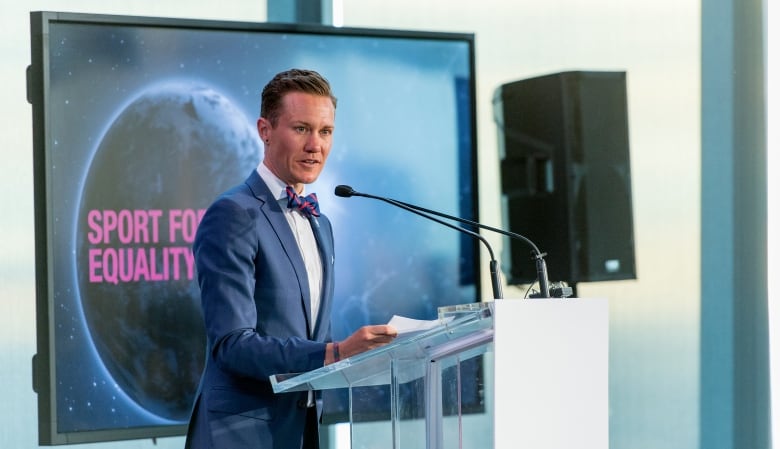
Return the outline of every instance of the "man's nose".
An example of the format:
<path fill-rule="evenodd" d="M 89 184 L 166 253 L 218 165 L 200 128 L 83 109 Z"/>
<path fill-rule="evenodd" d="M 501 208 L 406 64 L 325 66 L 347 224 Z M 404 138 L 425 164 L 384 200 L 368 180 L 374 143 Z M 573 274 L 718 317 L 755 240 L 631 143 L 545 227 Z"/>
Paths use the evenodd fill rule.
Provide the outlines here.
<path fill-rule="evenodd" d="M 324 139 L 316 133 L 311 133 L 307 141 L 306 146 L 306 151 L 311 152 L 318 152 L 322 151 Z"/>

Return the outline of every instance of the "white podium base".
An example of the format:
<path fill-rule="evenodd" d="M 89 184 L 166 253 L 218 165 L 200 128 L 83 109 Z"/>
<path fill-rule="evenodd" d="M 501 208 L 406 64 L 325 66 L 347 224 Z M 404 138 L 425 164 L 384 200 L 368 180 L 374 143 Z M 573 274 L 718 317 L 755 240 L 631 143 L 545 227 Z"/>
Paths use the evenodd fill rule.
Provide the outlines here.
<path fill-rule="evenodd" d="M 494 327 L 495 375 L 494 435 L 495 449 L 609 449 L 608 302 L 602 299 L 571 299 L 503 299 L 495 301 Z"/>

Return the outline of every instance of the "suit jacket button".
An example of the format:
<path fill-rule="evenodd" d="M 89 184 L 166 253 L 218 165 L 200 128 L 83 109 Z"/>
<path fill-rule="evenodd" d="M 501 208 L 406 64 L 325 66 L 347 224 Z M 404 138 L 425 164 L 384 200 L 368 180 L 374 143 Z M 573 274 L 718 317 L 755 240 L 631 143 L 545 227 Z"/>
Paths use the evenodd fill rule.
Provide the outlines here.
<path fill-rule="evenodd" d="M 308 401 L 304 399 L 297 401 L 297 404 L 298 408 L 303 408 L 301 409 L 307 408 L 307 403 Z"/>

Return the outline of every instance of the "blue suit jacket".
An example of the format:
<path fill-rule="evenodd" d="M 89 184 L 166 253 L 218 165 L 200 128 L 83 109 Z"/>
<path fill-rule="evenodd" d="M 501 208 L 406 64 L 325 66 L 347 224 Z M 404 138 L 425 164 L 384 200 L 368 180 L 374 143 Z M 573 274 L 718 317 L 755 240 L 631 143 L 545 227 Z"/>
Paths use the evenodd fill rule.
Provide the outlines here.
<path fill-rule="evenodd" d="M 223 194 L 209 207 L 200 224 L 193 247 L 207 333 L 207 350 L 206 365 L 196 398 L 186 444 L 193 449 L 210 448 L 229 449 L 254 448 L 299 448 L 305 420 L 307 392 L 274 394 L 268 378 L 273 374 L 309 371 L 323 366 L 326 343 L 330 338 L 330 316 L 333 294 L 333 237 L 330 221 L 323 215 L 315 219 L 320 232 L 315 231 L 323 264 L 323 284 L 319 319 L 310 327 L 310 297 L 306 269 L 295 238 L 277 200 L 255 170 L 244 183 Z"/>

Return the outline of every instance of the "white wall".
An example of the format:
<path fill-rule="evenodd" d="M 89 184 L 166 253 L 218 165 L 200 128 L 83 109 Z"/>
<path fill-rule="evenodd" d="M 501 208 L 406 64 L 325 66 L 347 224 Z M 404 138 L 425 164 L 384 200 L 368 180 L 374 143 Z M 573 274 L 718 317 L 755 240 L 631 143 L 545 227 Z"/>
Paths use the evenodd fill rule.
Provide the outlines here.
<path fill-rule="evenodd" d="M 578 285 L 581 297 L 609 297 L 611 318 L 611 448 L 690 449 L 698 444 L 699 218 L 699 53 L 699 1 L 551 0 L 547 1 L 455 0 L 342 0 L 344 26 L 475 32 L 477 45 L 478 117 L 481 219 L 488 224 L 500 225 L 500 198 L 496 133 L 490 102 L 494 90 L 499 84 L 539 74 L 574 69 L 628 71 L 632 175 L 638 280 Z M 31 109 L 25 98 L 25 68 L 29 63 L 29 10 L 47 10 L 260 21 L 266 17 L 265 1 L 200 2 L 135 0 L 105 1 L 71 0 L 67 2 L 47 1 L 7 2 L 2 5 L 0 80 L 3 154 L 0 169 L 0 321 L 0 447 L 20 449 L 37 447 L 37 405 L 31 386 L 30 359 L 35 350 Z M 95 444 L 83 447 L 141 448 L 183 446 L 182 438 L 168 438 L 154 446 L 149 441 Z M 518 289 L 505 289 L 505 297 L 523 295 Z M 488 235 L 494 248 L 501 248 L 501 239 Z M 490 291 L 486 281 L 482 291 Z"/>

